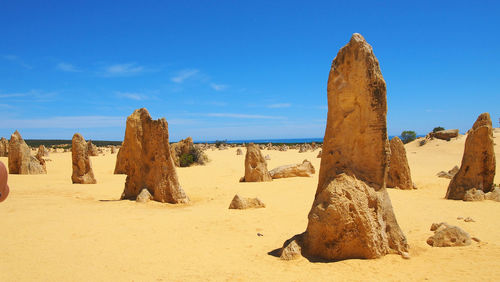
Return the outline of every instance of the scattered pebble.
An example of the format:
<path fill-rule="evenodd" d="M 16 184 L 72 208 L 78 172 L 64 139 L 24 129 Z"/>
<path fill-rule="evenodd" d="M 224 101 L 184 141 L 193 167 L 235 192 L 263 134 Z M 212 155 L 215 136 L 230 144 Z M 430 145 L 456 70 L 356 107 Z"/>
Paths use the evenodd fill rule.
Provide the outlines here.
<path fill-rule="evenodd" d="M 263 234 L 259 233 L 257 233 L 257 236 L 262 237 L 260 236 L 265 236 Z"/>
<path fill-rule="evenodd" d="M 402 258 L 406 259 L 410 259 L 410 256 L 408 252 L 401 252 L 401 254 Z"/>
<path fill-rule="evenodd" d="M 470 238 L 474 241 L 478 242 L 478 243 L 482 241 L 480 239 L 476 237 L 475 237 Z"/>
<path fill-rule="evenodd" d="M 465 217 L 459 216 L 458 215 L 457 220 L 464 220 L 464 222 L 475 222 L 475 220 L 473 218 L 469 217 L 463 218 Z"/>

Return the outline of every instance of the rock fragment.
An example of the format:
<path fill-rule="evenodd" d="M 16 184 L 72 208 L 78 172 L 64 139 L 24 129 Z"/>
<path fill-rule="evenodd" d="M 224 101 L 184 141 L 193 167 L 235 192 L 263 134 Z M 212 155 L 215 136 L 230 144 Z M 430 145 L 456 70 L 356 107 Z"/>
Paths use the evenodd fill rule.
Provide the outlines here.
<path fill-rule="evenodd" d="M 471 238 L 469 234 L 460 228 L 456 226 L 452 226 L 445 223 L 434 223 L 431 228 L 431 231 L 435 231 L 434 235 L 427 239 L 427 244 L 434 247 L 447 247 L 466 246 L 471 244 Z"/>
<path fill-rule="evenodd" d="M 311 177 L 315 172 L 315 170 L 311 162 L 304 160 L 301 164 L 297 164 L 280 166 L 271 170 L 269 173 L 273 179 L 293 177 Z"/>
<path fill-rule="evenodd" d="M 246 198 L 242 197 L 237 194 L 233 197 L 233 198 L 229 206 L 229 209 L 240 209 L 261 208 L 265 208 L 265 204 L 258 198 Z"/>

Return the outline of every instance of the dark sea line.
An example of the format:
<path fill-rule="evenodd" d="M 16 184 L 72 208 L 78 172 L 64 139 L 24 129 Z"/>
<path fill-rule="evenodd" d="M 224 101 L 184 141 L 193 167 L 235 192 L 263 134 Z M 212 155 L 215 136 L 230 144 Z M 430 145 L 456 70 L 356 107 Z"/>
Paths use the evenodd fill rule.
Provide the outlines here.
<path fill-rule="evenodd" d="M 319 144 L 323 143 L 323 138 L 286 138 L 282 139 L 259 139 L 225 140 L 203 141 L 194 141 L 194 143 L 199 144 L 213 144 L 219 142 L 230 144 L 244 144 L 252 143 L 259 144 L 266 144 L 270 143 L 277 144 L 299 144 L 310 143 L 314 142 Z M 50 146 L 57 145 L 71 145 L 71 140 L 30 139 L 25 139 L 27 144 L 32 147 L 37 147 L 40 145 Z M 91 140 L 96 146 L 121 145 L 122 141 Z M 425 135 L 417 135 L 417 137 L 425 137 Z M 389 139 L 391 139 L 395 136 L 389 136 Z M 178 142 L 176 141 L 171 143 Z"/>
<path fill-rule="evenodd" d="M 277 144 L 294 144 L 313 143 L 311 142 L 319 143 L 323 143 L 323 138 L 289 138 L 287 139 L 257 139 L 235 140 L 226 140 L 206 141 L 204 142 L 200 141 L 196 141 L 193 143 L 205 143 L 212 144 L 218 142 L 223 142 L 229 144 L 240 144 L 245 143 L 266 144 L 270 143 Z M 417 135 L 417 137 L 425 137 L 425 135 Z M 391 139 L 396 136 L 389 136 L 389 139 Z M 397 136 L 400 137 L 402 136 Z"/>

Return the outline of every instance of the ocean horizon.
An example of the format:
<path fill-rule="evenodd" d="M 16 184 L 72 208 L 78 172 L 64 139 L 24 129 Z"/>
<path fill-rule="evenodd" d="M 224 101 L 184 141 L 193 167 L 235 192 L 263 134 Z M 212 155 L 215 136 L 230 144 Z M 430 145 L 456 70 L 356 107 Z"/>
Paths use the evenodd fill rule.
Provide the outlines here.
<path fill-rule="evenodd" d="M 199 142 L 195 141 L 194 143 L 205 143 L 212 144 L 218 142 L 224 142 L 230 144 L 252 143 L 285 143 L 313 143 L 311 142 L 321 143 L 323 142 L 323 138 L 285 138 L 281 139 L 250 139 L 228 140 L 217 140 L 213 141 Z"/>
<path fill-rule="evenodd" d="M 246 143 L 265 144 L 269 143 L 278 144 L 292 144 L 313 143 L 311 142 L 319 143 L 323 143 L 323 138 L 317 137 L 312 138 L 279 138 L 257 139 L 238 139 L 230 140 L 226 139 L 220 140 L 200 141 L 194 140 L 193 143 L 198 144 L 213 144 L 219 142 L 223 142 L 229 144 L 239 144 Z M 34 146 L 36 147 L 42 144 L 46 145 L 71 144 L 71 140 L 61 139 L 25 139 L 25 140 L 29 146 Z M 96 146 L 118 145 L 123 141 L 116 140 L 91 140 Z M 397 135 L 389 135 L 389 140 Z M 179 139 L 175 141 L 170 141 L 170 143 L 175 143 L 180 141 Z M 425 137 L 425 135 L 417 135 L 417 138 L 421 137 Z"/>
<path fill-rule="evenodd" d="M 193 141 L 198 144 L 205 143 L 212 144 L 218 142 L 224 142 L 230 144 L 253 143 L 259 144 L 268 143 L 284 143 L 288 144 L 303 143 L 313 143 L 311 142 L 319 143 L 323 143 L 323 138 L 293 138 L 271 139 L 250 139 L 230 140 L 226 140 L 204 141 Z M 401 137 L 400 135 L 389 135 L 389 140 L 396 136 Z M 417 138 L 421 137 L 425 137 L 425 135 L 417 135 Z"/>

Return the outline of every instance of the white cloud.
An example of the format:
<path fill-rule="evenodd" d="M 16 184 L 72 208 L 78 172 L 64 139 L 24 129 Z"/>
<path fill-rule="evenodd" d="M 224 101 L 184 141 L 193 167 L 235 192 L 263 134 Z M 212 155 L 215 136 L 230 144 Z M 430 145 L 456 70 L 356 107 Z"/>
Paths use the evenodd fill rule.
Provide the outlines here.
<path fill-rule="evenodd" d="M 0 94 L 0 98 L 7 99 L 5 100 L 9 100 L 12 102 L 43 102 L 52 101 L 53 98 L 59 94 L 56 92 L 47 92 L 39 90 L 32 89 L 32 90 L 25 92 L 10 93 L 6 93 Z"/>
<path fill-rule="evenodd" d="M 55 67 L 58 69 L 65 72 L 79 72 L 79 71 L 74 65 L 67 63 L 61 62 Z"/>
<path fill-rule="evenodd" d="M 33 69 L 33 67 L 32 66 L 25 63 L 21 60 L 18 56 L 9 54 L 10 55 L 5 55 L 2 57 L 6 60 L 10 61 L 19 65 L 23 67 L 24 68 L 29 69 Z"/>
<path fill-rule="evenodd" d="M 142 100 L 146 99 L 148 98 L 144 95 L 140 93 L 121 92 L 120 92 L 116 92 L 116 94 L 118 97 L 130 99 L 139 101 Z"/>
<path fill-rule="evenodd" d="M 0 119 L 0 128 L 5 129 L 18 128 L 16 129 L 37 128 L 54 128 L 67 129 L 90 128 L 115 127 L 121 127 L 125 126 L 126 117 L 100 116 L 67 116 L 65 117 L 53 117 L 33 119 Z"/>
<path fill-rule="evenodd" d="M 23 97 L 28 95 L 25 93 L 10 93 L 8 94 L 0 94 L 0 98 L 6 98 L 19 97 Z"/>
<path fill-rule="evenodd" d="M 266 106 L 269 108 L 287 108 L 291 106 L 291 104 L 289 103 L 276 103 L 278 104 L 273 104 Z"/>
<path fill-rule="evenodd" d="M 222 91 L 228 88 L 228 86 L 226 85 L 220 84 L 210 83 L 210 87 L 217 91 Z"/>
<path fill-rule="evenodd" d="M 199 70 L 195 69 L 187 69 L 185 70 L 179 71 L 177 75 L 171 78 L 172 81 L 176 83 L 181 83 L 185 80 L 194 76 L 199 73 Z"/>
<path fill-rule="evenodd" d="M 189 80 L 200 83 L 208 85 L 211 88 L 216 91 L 222 91 L 226 90 L 229 86 L 225 84 L 219 84 L 212 82 L 210 76 L 207 75 L 201 72 L 200 70 L 196 69 L 185 69 L 177 72 L 175 76 L 171 77 L 171 81 L 178 84 L 181 84 L 187 80 Z"/>
<path fill-rule="evenodd" d="M 18 59 L 18 57 L 14 55 L 4 55 L 3 58 L 7 60 L 13 61 Z"/>
<path fill-rule="evenodd" d="M 126 64 L 118 64 L 110 65 L 104 68 L 104 75 L 107 76 L 129 76 L 139 74 L 145 71 L 145 69 L 143 66 L 139 66 L 133 63 L 128 63 Z"/>
<path fill-rule="evenodd" d="M 255 115 L 249 114 L 244 114 L 226 113 L 208 113 L 207 116 L 212 117 L 225 117 L 232 118 L 251 119 L 285 119 L 284 117 L 278 116 Z"/>

